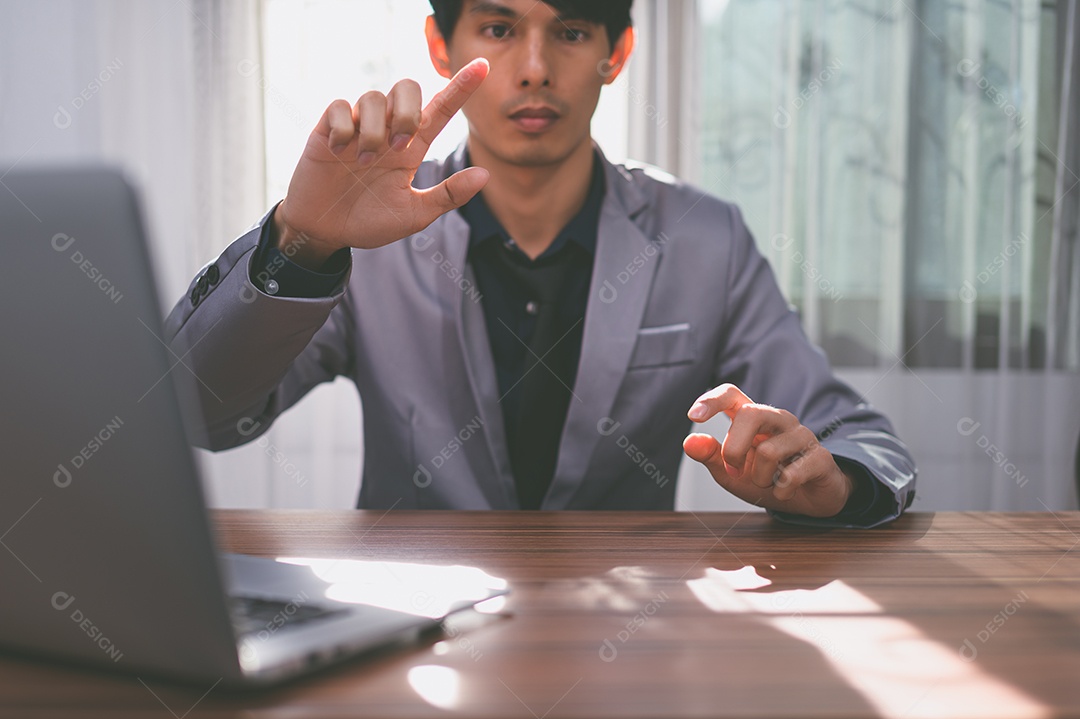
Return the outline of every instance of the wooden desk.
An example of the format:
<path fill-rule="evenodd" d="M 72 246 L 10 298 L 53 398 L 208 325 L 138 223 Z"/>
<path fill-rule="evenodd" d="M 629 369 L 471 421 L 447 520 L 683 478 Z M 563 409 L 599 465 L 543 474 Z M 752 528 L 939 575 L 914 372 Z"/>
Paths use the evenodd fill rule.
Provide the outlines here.
<path fill-rule="evenodd" d="M 1080 549 L 1080 513 L 1036 514 L 965 513 L 911 514 L 882 529 L 817 531 L 778 524 L 757 513 L 533 513 L 218 511 L 222 545 L 229 550 L 269 556 L 298 555 L 471 565 L 508 580 L 513 591 L 503 610 L 452 636 L 360 661 L 267 693 L 242 695 L 149 682 L 149 689 L 133 679 L 9 658 L 0 659 L 0 714 L 5 716 L 198 717 L 464 716 L 551 717 L 607 716 L 854 717 L 1080 717 Z"/>

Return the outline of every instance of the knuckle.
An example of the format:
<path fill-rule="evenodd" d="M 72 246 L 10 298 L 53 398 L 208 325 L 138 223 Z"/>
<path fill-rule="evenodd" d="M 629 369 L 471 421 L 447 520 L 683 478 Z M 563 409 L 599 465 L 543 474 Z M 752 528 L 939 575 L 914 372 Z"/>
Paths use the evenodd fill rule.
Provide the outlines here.
<path fill-rule="evenodd" d="M 730 393 L 739 391 L 737 387 L 730 383 L 724 383 L 714 388 L 704 395 L 704 398 L 713 400 L 720 399 Z"/>
<path fill-rule="evenodd" d="M 395 128 L 400 131 L 410 129 L 419 128 L 421 124 L 421 115 L 419 111 L 395 113 L 394 122 Z"/>
<path fill-rule="evenodd" d="M 766 441 L 756 447 L 758 459 L 762 460 L 770 464 L 778 463 L 782 458 L 780 449 L 775 443 Z"/>
<path fill-rule="evenodd" d="M 440 106 L 451 106 L 454 104 L 462 102 L 464 91 L 458 84 L 451 84 L 444 89 L 440 94 Z"/>
<path fill-rule="evenodd" d="M 435 103 L 435 110 L 445 117 L 450 118 L 456 113 L 452 106 L 453 96 L 448 96 Z"/>
<path fill-rule="evenodd" d="M 784 421 L 788 420 L 792 415 L 785 410 L 766 404 L 755 403 L 754 407 L 757 407 L 762 414 L 766 414 Z"/>
<path fill-rule="evenodd" d="M 444 185 L 446 201 L 451 205 L 457 206 L 458 202 L 453 189 L 449 183 Z"/>
<path fill-rule="evenodd" d="M 813 453 L 808 464 L 820 475 L 827 475 L 835 469 L 839 471 L 840 467 L 836 462 L 834 456 L 827 450 L 821 447 L 821 451 Z"/>
<path fill-rule="evenodd" d="M 726 441 L 721 447 L 720 452 L 720 459 L 732 466 L 740 466 L 743 459 L 735 446 L 731 443 Z"/>
<path fill-rule="evenodd" d="M 339 138 L 346 138 L 351 137 L 355 134 L 356 126 L 352 121 L 351 117 L 344 117 L 340 116 L 335 119 L 333 117 L 329 123 L 331 134 Z"/>
<path fill-rule="evenodd" d="M 795 487 L 800 484 L 800 476 L 798 472 L 794 471 L 788 466 L 777 470 L 774 484 L 775 486 L 791 493 L 793 493 Z"/>
<path fill-rule="evenodd" d="M 765 405 L 754 403 L 750 403 L 743 406 L 739 411 L 740 414 L 744 414 L 749 417 L 755 419 L 755 421 L 762 419 L 766 415 L 770 413 L 771 408 Z"/>
<path fill-rule="evenodd" d="M 774 489 L 777 485 L 778 479 L 778 473 L 774 472 L 763 472 L 759 471 L 752 474 L 749 480 L 752 484 L 761 489 Z"/>

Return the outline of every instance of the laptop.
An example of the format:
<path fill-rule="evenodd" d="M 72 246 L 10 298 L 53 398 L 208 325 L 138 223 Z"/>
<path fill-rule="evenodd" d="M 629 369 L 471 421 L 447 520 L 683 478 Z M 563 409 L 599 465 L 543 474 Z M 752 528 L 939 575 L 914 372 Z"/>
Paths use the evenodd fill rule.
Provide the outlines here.
<path fill-rule="evenodd" d="M 137 195 L 118 171 L 87 167 L 11 172 L 0 178 L 0 255 L 5 272 L 0 282 L 0 407 L 4 418 L 0 437 L 0 647 L 127 672 L 201 684 L 262 685 L 282 681 L 355 655 L 420 637 L 452 613 L 506 593 L 505 582 L 474 568 L 397 564 L 363 559 L 263 558 L 217 552 L 197 464 L 185 431 L 185 392 L 176 390 L 189 371 L 167 347 Z"/>

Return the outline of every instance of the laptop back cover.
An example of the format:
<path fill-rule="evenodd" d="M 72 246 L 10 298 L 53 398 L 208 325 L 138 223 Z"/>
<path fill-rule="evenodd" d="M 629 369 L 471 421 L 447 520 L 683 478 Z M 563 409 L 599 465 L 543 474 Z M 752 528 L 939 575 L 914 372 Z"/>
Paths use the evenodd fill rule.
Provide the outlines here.
<path fill-rule="evenodd" d="M 195 680 L 238 679 L 240 673 L 202 491 L 173 388 L 173 374 L 190 371 L 164 344 L 158 303 L 135 195 L 117 172 L 88 168 L 10 172 L 0 190 L 0 246 L 6 278 L 0 282 L 0 388 L 3 425 L 0 439 L 0 645 L 134 672 L 154 673 Z"/>

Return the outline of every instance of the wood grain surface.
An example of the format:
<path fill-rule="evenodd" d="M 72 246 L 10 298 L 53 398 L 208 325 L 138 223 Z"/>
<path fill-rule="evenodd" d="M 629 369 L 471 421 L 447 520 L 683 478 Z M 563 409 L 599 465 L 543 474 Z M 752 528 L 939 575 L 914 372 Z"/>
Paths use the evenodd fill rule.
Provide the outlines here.
<path fill-rule="evenodd" d="M 868 530 L 820 530 L 780 524 L 759 513 L 422 512 L 221 510 L 214 513 L 222 549 L 265 556 L 307 556 L 473 566 L 507 580 L 512 592 L 497 613 L 460 616 L 443 634 L 415 645 L 387 650 L 269 691 L 239 694 L 216 687 L 183 687 L 8 656 L 0 657 L 0 716 L 185 717 L 552 717 L 1080 717 L 1080 550 L 1080 513 L 912 513 L 885 527 Z"/>

